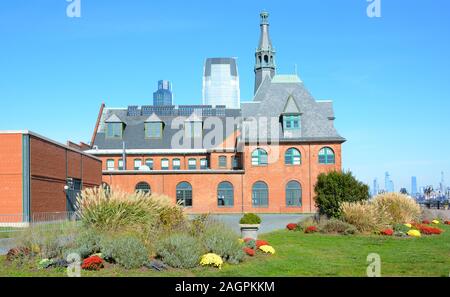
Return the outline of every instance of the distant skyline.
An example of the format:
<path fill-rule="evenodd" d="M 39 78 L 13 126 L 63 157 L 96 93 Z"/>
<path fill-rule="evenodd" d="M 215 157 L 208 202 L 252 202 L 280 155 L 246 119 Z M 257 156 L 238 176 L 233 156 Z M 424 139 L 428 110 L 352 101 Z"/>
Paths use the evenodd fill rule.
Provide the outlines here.
<path fill-rule="evenodd" d="M 450 64 L 450 2 L 445 0 L 425 1 L 398 0 L 394 1 L 382 0 L 382 18 L 367 18 L 366 11 L 368 2 L 364 0 L 337 1 L 333 0 L 242 1 L 230 0 L 226 5 L 218 1 L 137 0 L 133 1 L 81 0 L 81 18 L 66 17 L 66 0 L 43 0 L 36 2 L 19 0 L 0 2 L 0 100 L 3 112 L 0 121 L 0 130 L 28 129 L 61 142 L 90 140 L 101 102 L 110 107 L 151 104 L 156 82 L 161 79 L 171 80 L 175 104 L 202 104 L 202 70 L 207 57 L 237 57 L 240 79 L 241 101 L 250 101 L 253 97 L 255 52 L 259 39 L 259 14 L 263 9 L 269 12 L 270 32 L 276 55 L 277 73 L 282 74 L 298 73 L 308 89 L 317 100 L 330 99 L 334 102 L 336 128 L 347 141 L 343 146 L 343 170 L 350 170 L 361 180 L 370 185 L 376 177 L 382 186 L 384 172 L 389 172 L 397 190 L 403 187 L 410 189 L 411 175 L 417 176 L 418 187 L 429 184 L 439 185 L 441 171 L 450 175 L 450 160 L 444 152 L 450 145 L 448 134 L 450 102 L 449 68 Z"/>

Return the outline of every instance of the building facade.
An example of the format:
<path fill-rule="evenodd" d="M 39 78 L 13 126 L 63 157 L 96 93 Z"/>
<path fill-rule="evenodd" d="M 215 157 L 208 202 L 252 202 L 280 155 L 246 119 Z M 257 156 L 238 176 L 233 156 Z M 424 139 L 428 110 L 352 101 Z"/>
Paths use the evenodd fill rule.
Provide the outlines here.
<path fill-rule="evenodd" d="M 153 94 L 153 105 L 156 106 L 169 106 L 173 104 L 173 98 L 171 82 L 167 80 L 159 80 L 158 83 L 158 89 Z"/>
<path fill-rule="evenodd" d="M 212 105 L 213 107 L 220 106 L 224 106 L 227 108 L 240 108 L 240 87 L 237 63 L 236 59 L 232 58 L 208 58 L 205 62 L 203 74 L 203 87 L 202 91 L 203 103 L 205 105 Z"/>
<path fill-rule="evenodd" d="M 242 102 L 238 108 L 230 108 L 222 105 L 136 106 L 125 108 L 101 108 L 92 140 L 93 147 L 86 152 L 101 158 L 103 165 L 103 182 L 112 187 L 118 187 L 130 192 L 138 190 L 168 195 L 175 202 L 181 203 L 189 213 L 239 213 L 246 212 L 269 213 L 308 213 L 316 211 L 314 200 L 314 188 L 318 174 L 333 171 L 340 171 L 342 166 L 341 146 L 345 139 L 339 135 L 334 126 L 333 101 L 319 101 L 314 98 L 297 75 L 275 75 L 274 53 L 268 33 L 268 13 L 261 13 L 261 41 L 256 53 L 255 80 L 258 85 L 252 101 Z"/>
<path fill-rule="evenodd" d="M 82 189 L 101 185 L 102 179 L 102 160 L 82 152 L 80 147 L 75 148 L 71 145 L 64 145 L 29 131 L 0 131 L 0 139 L 2 143 L 0 147 L 0 192 L 2 193 L 0 201 L 0 215 L 7 215 L 8 220 L 2 219 L 0 225 L 12 223 L 17 224 L 38 220 L 41 214 L 57 213 L 64 214 L 75 210 L 76 196 Z"/>

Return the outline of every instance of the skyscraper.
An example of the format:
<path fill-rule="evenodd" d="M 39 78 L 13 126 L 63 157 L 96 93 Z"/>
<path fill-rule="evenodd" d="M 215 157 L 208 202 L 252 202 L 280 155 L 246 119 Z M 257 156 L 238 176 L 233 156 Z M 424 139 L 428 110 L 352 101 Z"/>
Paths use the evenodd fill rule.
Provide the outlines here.
<path fill-rule="evenodd" d="M 158 89 L 157 91 L 153 93 L 153 105 L 157 106 L 168 105 L 172 105 L 172 98 L 173 98 L 172 94 L 172 90 L 170 81 L 166 80 L 159 80 L 158 83 Z"/>
<path fill-rule="evenodd" d="M 203 98 L 203 104 L 212 106 L 223 105 L 229 108 L 240 108 L 240 88 L 238 71 L 236 59 L 234 58 L 209 58 L 205 60 L 203 79 L 203 88 L 202 92 Z"/>
<path fill-rule="evenodd" d="M 416 176 L 412 176 L 411 179 L 411 196 L 415 197 L 417 194 L 417 180 Z"/>
<path fill-rule="evenodd" d="M 440 187 L 440 191 L 443 195 L 445 192 L 445 186 L 444 177 L 444 173 L 442 170 L 441 175 Z"/>
<path fill-rule="evenodd" d="M 273 78 L 276 72 L 275 59 L 275 50 L 272 46 L 271 40 L 269 34 L 269 24 L 268 20 L 269 14 L 266 12 L 262 12 L 260 15 L 260 38 L 258 47 L 255 53 L 255 65 L 254 69 L 255 73 L 255 80 L 254 93 L 256 93 L 259 87 L 266 77 Z"/>
<path fill-rule="evenodd" d="M 375 178 L 373 182 L 372 196 L 374 196 L 378 195 L 379 191 L 379 186 L 377 178 Z"/>
<path fill-rule="evenodd" d="M 390 192 L 394 192 L 394 184 L 392 180 L 391 181 L 390 176 L 388 172 L 386 172 L 385 175 L 385 191 L 389 193 Z"/>

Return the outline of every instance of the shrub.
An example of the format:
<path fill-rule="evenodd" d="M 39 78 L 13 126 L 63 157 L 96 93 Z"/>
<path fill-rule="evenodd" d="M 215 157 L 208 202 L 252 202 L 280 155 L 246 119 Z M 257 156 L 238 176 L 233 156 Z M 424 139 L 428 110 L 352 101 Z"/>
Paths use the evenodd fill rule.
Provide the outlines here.
<path fill-rule="evenodd" d="M 260 224 L 261 222 L 261 218 L 257 215 L 253 213 L 246 213 L 240 220 L 240 224 Z"/>
<path fill-rule="evenodd" d="M 314 233 L 318 231 L 317 227 L 315 226 L 309 226 L 305 229 L 305 233 Z"/>
<path fill-rule="evenodd" d="M 88 188 L 82 191 L 77 200 L 79 215 L 85 225 L 101 230 L 109 231 L 128 230 L 132 230 L 141 233 L 145 233 L 159 225 L 170 228 L 180 223 L 184 219 L 180 205 L 172 205 L 170 199 L 164 196 L 151 195 L 140 191 L 130 193 L 114 188 L 108 190 L 102 187 L 96 188 Z"/>
<path fill-rule="evenodd" d="M 269 245 L 269 243 L 267 241 L 263 240 L 256 240 L 256 247 L 259 248 L 264 245 Z"/>
<path fill-rule="evenodd" d="M 316 194 L 315 202 L 320 214 L 325 215 L 330 218 L 331 217 L 339 218 L 341 215 L 340 203 L 345 202 L 354 202 L 368 200 L 369 198 L 369 190 L 368 186 L 355 179 L 351 172 L 344 173 L 335 171 L 328 173 L 321 173 L 318 177 L 318 179 L 314 189 Z"/>
<path fill-rule="evenodd" d="M 413 224 L 414 228 L 421 232 L 422 234 L 429 235 L 438 235 L 442 233 L 442 230 L 438 228 L 429 226 L 422 224 Z"/>
<path fill-rule="evenodd" d="M 402 232 L 406 234 L 410 229 L 410 227 L 409 227 L 404 224 L 397 224 L 393 226 L 393 230 L 397 232 Z"/>
<path fill-rule="evenodd" d="M 356 227 L 359 232 L 371 232 L 381 230 L 389 227 L 387 216 L 385 213 L 379 211 L 375 205 L 365 201 L 364 202 L 354 203 L 345 202 L 341 204 L 342 214 L 342 219 L 346 222 Z"/>
<path fill-rule="evenodd" d="M 73 252 L 78 253 L 83 259 L 93 254 L 100 252 L 100 243 L 102 238 L 98 231 L 92 229 L 88 229 L 79 233 L 75 240 L 74 244 L 75 248 L 71 250 L 66 251 L 66 256 Z"/>
<path fill-rule="evenodd" d="M 391 229 L 385 229 L 381 231 L 380 234 L 383 235 L 388 236 L 392 236 L 394 233 L 395 232 Z"/>
<path fill-rule="evenodd" d="M 208 252 L 217 254 L 221 256 L 222 258 L 228 262 L 236 264 L 242 260 L 244 256 L 241 246 L 238 240 L 238 235 L 232 230 L 224 224 L 215 222 L 208 225 L 204 233 L 201 237 L 201 239 L 205 246 Z"/>
<path fill-rule="evenodd" d="M 313 217 L 309 217 L 301 221 L 297 224 L 298 226 L 296 230 L 300 231 L 304 231 L 308 226 L 318 226 L 317 222 L 315 221 Z"/>
<path fill-rule="evenodd" d="M 132 235 L 123 235 L 115 238 L 110 238 L 102 240 L 101 245 L 101 251 L 104 258 L 117 263 L 127 269 L 138 268 L 142 267 L 148 260 L 148 253 L 146 248 L 144 244 L 141 240 L 136 237 Z"/>
<path fill-rule="evenodd" d="M 245 246 L 252 249 L 256 249 L 256 241 L 253 239 L 248 238 L 250 239 L 246 241 L 244 239 L 245 245 Z"/>
<path fill-rule="evenodd" d="M 200 261 L 200 265 L 205 266 L 211 265 L 220 269 L 222 268 L 223 262 L 222 258 L 218 255 L 213 253 L 209 253 L 202 256 Z"/>
<path fill-rule="evenodd" d="M 329 220 L 327 220 L 323 223 L 321 223 L 320 230 L 323 233 L 335 233 L 347 235 L 357 233 L 357 231 L 356 227 L 346 222 L 333 218 Z"/>
<path fill-rule="evenodd" d="M 424 220 L 423 219 L 422 224 L 428 224 L 426 225 L 430 224 L 430 221 L 428 220 Z"/>
<path fill-rule="evenodd" d="M 101 269 L 102 267 L 103 269 L 103 260 L 98 256 L 91 256 L 83 260 L 81 267 L 82 269 L 89 270 L 94 270 L 96 271 Z"/>
<path fill-rule="evenodd" d="M 175 233 L 170 235 L 166 238 L 161 240 L 157 243 L 157 254 L 163 261 L 165 263 L 172 267 L 179 268 L 191 268 L 197 266 L 199 260 L 201 256 L 204 252 L 204 249 L 197 239 L 187 234 L 179 234 Z"/>
<path fill-rule="evenodd" d="M 268 245 L 263 245 L 258 248 L 265 253 L 270 254 L 275 254 L 275 250 L 272 246 Z"/>
<path fill-rule="evenodd" d="M 245 247 L 244 247 L 243 251 L 249 256 L 254 256 L 255 254 L 255 250 L 253 248 Z"/>
<path fill-rule="evenodd" d="M 444 224 L 449 225 L 450 225 L 450 221 L 446 220 L 444 223 Z"/>
<path fill-rule="evenodd" d="M 420 218 L 421 212 L 420 206 L 409 196 L 404 194 L 396 193 L 385 193 L 376 196 L 371 203 L 373 203 L 378 210 L 379 214 L 385 212 L 389 221 L 388 224 L 398 224 L 410 222 L 418 220 Z"/>
<path fill-rule="evenodd" d="M 286 228 L 291 231 L 296 229 L 297 228 L 297 224 L 293 223 L 288 223 L 290 224 L 287 224 Z"/>
<path fill-rule="evenodd" d="M 25 247 L 15 247 L 17 248 L 13 248 L 8 251 L 6 256 L 6 260 L 11 262 L 16 261 L 21 261 L 28 257 L 28 255 L 29 257 L 31 252 L 29 248 Z"/>

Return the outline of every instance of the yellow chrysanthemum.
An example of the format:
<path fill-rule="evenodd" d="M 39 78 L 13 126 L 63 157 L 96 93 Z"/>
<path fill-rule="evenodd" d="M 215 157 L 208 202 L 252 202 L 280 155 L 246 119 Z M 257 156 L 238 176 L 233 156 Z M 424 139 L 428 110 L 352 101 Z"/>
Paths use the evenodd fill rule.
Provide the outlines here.
<path fill-rule="evenodd" d="M 275 254 L 275 249 L 271 246 L 267 245 L 263 245 L 258 248 L 263 251 L 265 253 Z"/>
<path fill-rule="evenodd" d="M 222 258 L 218 255 L 213 253 L 209 253 L 204 255 L 201 257 L 200 263 L 202 266 L 206 266 L 211 265 L 220 269 L 222 268 L 223 262 Z"/>
<path fill-rule="evenodd" d="M 417 230 L 409 230 L 407 233 L 407 235 L 414 237 L 420 237 L 421 235 L 421 233 Z"/>
<path fill-rule="evenodd" d="M 244 241 L 241 237 L 239 240 L 238 238 L 239 243 L 242 243 L 240 244 L 244 243 Z"/>
<path fill-rule="evenodd" d="M 412 226 L 411 224 L 407 223 L 403 225 L 409 228 L 413 227 Z"/>
<path fill-rule="evenodd" d="M 441 223 L 437 220 L 433 220 L 432 223 L 434 224 L 438 224 Z"/>

